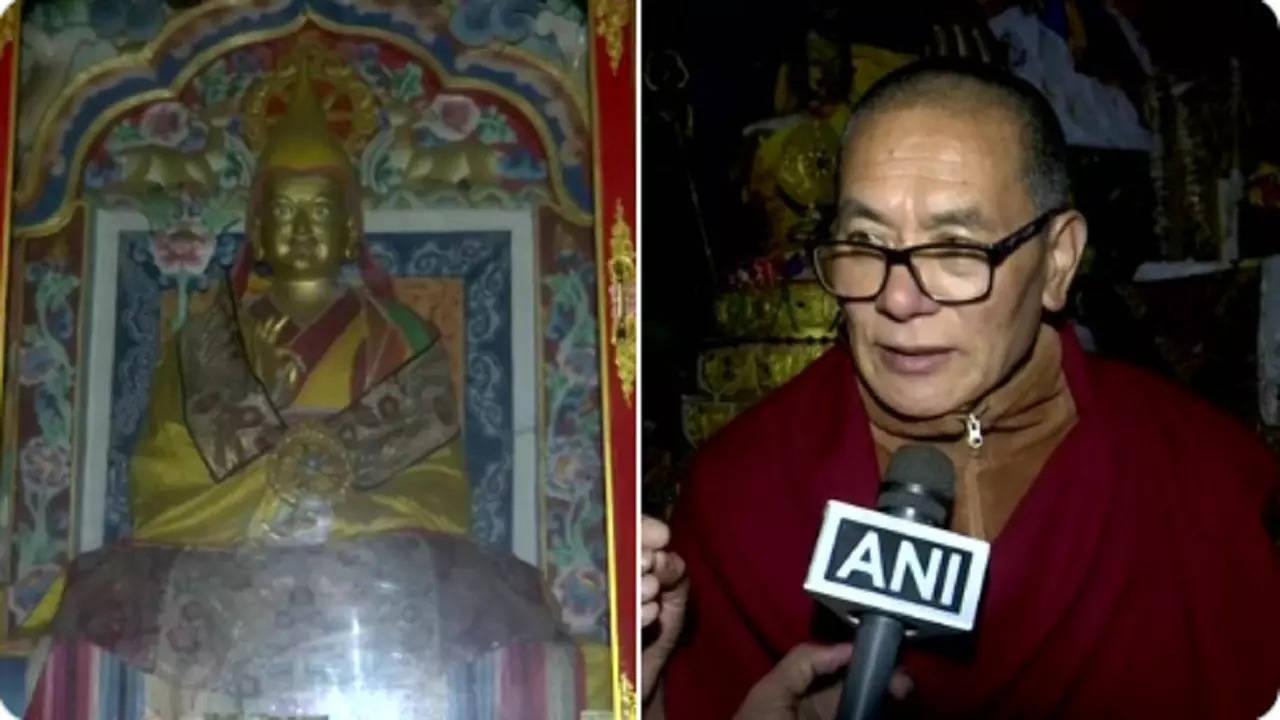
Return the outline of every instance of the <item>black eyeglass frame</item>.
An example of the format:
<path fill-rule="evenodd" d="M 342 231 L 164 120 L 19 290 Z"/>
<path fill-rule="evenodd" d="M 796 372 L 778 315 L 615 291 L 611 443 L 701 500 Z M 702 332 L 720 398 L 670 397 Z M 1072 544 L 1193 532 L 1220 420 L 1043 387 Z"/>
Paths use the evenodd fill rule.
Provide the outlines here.
<path fill-rule="evenodd" d="M 823 289 L 842 302 L 865 302 L 875 300 L 884 290 L 893 267 L 897 265 L 905 266 L 922 293 L 938 304 L 952 306 L 979 303 L 989 299 L 994 286 L 995 271 L 1022 246 L 1042 232 L 1054 218 L 1070 209 L 1069 207 L 1056 207 L 1045 212 L 1000 240 L 989 245 L 974 243 L 930 243 L 899 249 L 859 241 L 830 239 L 812 244 L 808 253 L 811 264 Z M 985 292 L 978 297 L 962 300 L 944 300 L 936 298 L 926 288 L 911 260 L 913 254 L 918 251 L 959 250 L 979 252 L 986 255 L 989 274 Z M 885 268 L 881 283 L 875 292 L 864 296 L 845 296 L 834 291 L 823 278 L 818 263 L 818 253 L 822 247 L 852 247 L 871 251 L 882 255 L 885 260 Z"/>

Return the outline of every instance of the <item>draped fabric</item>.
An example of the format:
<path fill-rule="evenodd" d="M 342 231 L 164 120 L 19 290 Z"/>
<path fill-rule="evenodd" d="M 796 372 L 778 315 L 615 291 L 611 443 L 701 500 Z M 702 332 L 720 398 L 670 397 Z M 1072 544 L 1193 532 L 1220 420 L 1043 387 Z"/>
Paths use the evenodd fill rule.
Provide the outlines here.
<path fill-rule="evenodd" d="M 1061 334 L 1064 372 L 1079 417 L 992 544 L 988 579 L 974 636 L 925 646 L 909 645 L 901 661 L 916 685 L 907 702 L 893 709 L 902 717 L 1081 717 L 1258 718 L 1274 701 L 1280 677 L 1280 562 L 1262 524 L 1266 507 L 1276 500 L 1280 477 L 1275 461 L 1252 435 L 1199 400 L 1141 371 L 1084 355 L 1069 329 Z M 713 439 L 696 461 L 673 520 L 673 546 L 688 562 L 692 602 L 684 639 L 664 674 L 668 716 L 674 719 L 729 717 L 755 682 L 800 641 L 847 641 L 852 634 L 803 592 L 802 585 L 825 501 L 832 498 L 873 507 L 880 475 L 850 352 L 840 346 Z"/>
<path fill-rule="evenodd" d="M 315 546 L 192 551 L 162 546 L 120 545 L 81 557 L 68 584 L 77 590 L 64 601 L 54 630 L 57 636 L 82 638 L 121 657 L 148 675 L 148 705 L 164 718 L 204 717 L 206 713 L 244 712 L 274 716 L 357 716 L 342 703 L 381 702 L 386 714 L 364 712 L 360 717 L 439 718 L 460 699 L 449 695 L 450 671 L 480 663 L 499 646 L 544 644 L 549 654 L 577 653 L 542 604 L 539 571 L 509 555 L 485 550 L 443 535 L 393 532 Z M 546 694 L 548 687 L 563 688 L 574 668 L 566 669 L 548 686 L 544 678 L 526 688 L 529 699 Z"/>
<path fill-rule="evenodd" d="M 148 541 L 221 546 L 243 541 L 271 526 L 284 510 L 282 494 L 273 491 L 269 477 L 271 452 L 292 427 L 312 417 L 328 426 L 355 459 L 356 484 L 333 507 L 329 536 L 344 537 L 395 529 L 415 529 L 465 534 L 469 526 L 469 493 L 446 352 L 434 333 L 419 322 L 402 330 L 410 311 L 352 290 L 306 328 L 285 328 L 285 360 L 298 368 L 296 381 L 263 384 L 245 353 L 255 340 L 229 300 L 192 319 L 164 353 L 154 379 L 150 418 L 130 466 L 137 538 Z M 248 298 L 246 314 L 267 315 L 266 297 Z"/>

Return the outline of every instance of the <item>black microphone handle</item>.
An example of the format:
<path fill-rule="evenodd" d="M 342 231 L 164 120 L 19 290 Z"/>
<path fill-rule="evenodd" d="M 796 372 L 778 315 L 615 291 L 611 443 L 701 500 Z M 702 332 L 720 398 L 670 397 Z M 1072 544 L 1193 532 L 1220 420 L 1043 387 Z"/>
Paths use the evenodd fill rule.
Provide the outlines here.
<path fill-rule="evenodd" d="M 862 616 L 855 643 L 853 656 L 848 667 L 836 716 L 837 720 L 872 720 L 879 717 L 880 705 L 887 691 L 889 682 L 896 668 L 899 648 L 904 632 L 904 623 L 894 618 L 876 613 L 867 613 Z"/>

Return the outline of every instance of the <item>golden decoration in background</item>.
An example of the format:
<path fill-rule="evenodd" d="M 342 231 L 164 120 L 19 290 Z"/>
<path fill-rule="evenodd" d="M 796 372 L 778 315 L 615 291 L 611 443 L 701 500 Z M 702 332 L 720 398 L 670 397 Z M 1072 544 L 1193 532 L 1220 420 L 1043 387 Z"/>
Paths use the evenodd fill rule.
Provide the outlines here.
<path fill-rule="evenodd" d="M 629 23 L 631 13 L 630 0 L 599 0 L 595 6 L 596 32 L 605 40 L 606 52 L 609 58 L 611 70 L 616 76 L 624 50 L 623 39 L 623 32 Z"/>
<path fill-rule="evenodd" d="M 615 364 L 625 402 L 630 408 L 636 377 L 636 310 L 635 306 L 636 284 L 635 251 L 631 238 L 631 230 L 625 218 L 623 202 L 620 197 L 616 202 L 615 214 L 610 237 L 612 256 L 609 262 L 609 290 L 611 309 L 611 339 L 615 349 Z"/>
<path fill-rule="evenodd" d="M 715 348 L 702 352 L 697 359 L 697 385 L 699 391 L 710 396 L 712 400 L 737 399 L 758 399 L 780 387 L 802 371 L 830 347 L 832 343 L 820 341 L 789 343 L 762 342 Z"/>
<path fill-rule="evenodd" d="M 256 153 L 261 151 L 273 126 L 284 115 L 272 109 L 288 107 L 299 78 L 308 76 L 314 85 L 332 134 L 338 138 L 351 159 L 358 158 L 365 143 L 378 131 L 378 106 L 372 90 L 345 59 L 326 46 L 317 34 L 308 32 L 301 35 L 291 51 L 282 58 L 275 71 L 258 79 L 245 94 L 243 105 L 244 130 L 247 144 Z"/>
<path fill-rule="evenodd" d="M 83 169 L 92 142 L 126 113 L 155 102 L 175 100 L 186 85 L 211 61 L 235 50 L 293 35 L 305 24 L 314 23 L 327 32 L 348 34 L 351 28 L 318 15 L 304 14 L 283 27 L 237 34 L 205 50 L 187 64 L 169 86 L 135 94 L 104 109 L 74 145 L 67 167 Z M 71 110 L 84 93 L 121 71 L 151 73 L 154 58 L 174 36 L 193 31 L 190 26 L 208 20 L 207 16 L 240 4 L 244 0 L 208 0 L 181 15 L 180 22 L 171 23 L 143 48 L 97 64 L 76 77 L 54 100 L 44 114 L 45 119 L 60 117 Z M 458 92 L 475 91 L 495 95 L 514 106 L 532 125 L 543 147 L 556 146 L 545 119 L 528 99 L 494 82 L 468 77 L 449 77 L 443 84 Z M 556 154 L 547 159 L 553 197 L 548 206 L 564 220 L 579 227 L 592 227 L 594 218 L 575 203 L 565 184 L 563 166 Z M 71 221 L 80 194 L 75 183 L 68 184 L 58 209 L 40 223 L 14 228 L 14 237 L 38 238 L 59 232 Z M 434 72 L 444 72 L 438 62 L 426 49 L 386 30 L 359 28 L 360 36 L 391 44 Z M 61 151 L 51 141 L 60 123 L 43 122 L 31 147 L 31 168 L 49 168 Z M 14 204 L 23 206 L 34 201 L 43 172 L 26 173 L 15 179 Z M 504 45 L 500 56 L 513 57 L 548 74 L 549 66 L 530 51 Z M 574 99 L 574 117 L 590 128 L 582 100 L 566 85 L 566 90 Z M 547 80 L 564 85 L 563 80 L 551 77 Z M 243 115 L 243 108 L 235 107 L 235 116 Z"/>
<path fill-rule="evenodd" d="M 836 183 L 836 173 L 841 140 L 836 131 L 826 119 L 814 117 L 804 117 L 796 126 L 787 132 L 783 141 L 782 156 L 777 172 L 776 188 L 799 207 L 809 210 L 831 206 L 835 203 Z"/>
<path fill-rule="evenodd" d="M 720 337 L 739 339 L 817 340 L 833 340 L 837 333 L 832 324 L 839 312 L 839 304 L 814 281 L 794 281 L 776 287 L 746 289 L 727 292 L 715 298 L 713 311 L 716 330 Z"/>
<path fill-rule="evenodd" d="M 777 284 L 742 287 L 717 296 L 713 305 L 716 336 L 722 344 L 699 353 L 696 369 L 697 396 L 684 396 L 682 408 L 682 429 L 687 440 L 696 447 L 713 435 L 728 422 L 762 398 L 791 380 L 831 347 L 838 335 L 836 322 L 840 312 L 838 302 L 815 281 L 808 279 L 794 279 Z"/>
<path fill-rule="evenodd" d="M 621 674 L 619 680 L 619 687 L 621 695 L 620 701 L 621 715 L 621 720 L 635 720 L 640 717 L 636 691 L 631 681 L 625 674 Z"/>
<path fill-rule="evenodd" d="M 682 410 L 682 430 L 687 441 L 694 447 L 700 446 L 737 415 L 751 406 L 753 402 L 714 401 L 703 397 L 685 395 L 683 399 Z"/>

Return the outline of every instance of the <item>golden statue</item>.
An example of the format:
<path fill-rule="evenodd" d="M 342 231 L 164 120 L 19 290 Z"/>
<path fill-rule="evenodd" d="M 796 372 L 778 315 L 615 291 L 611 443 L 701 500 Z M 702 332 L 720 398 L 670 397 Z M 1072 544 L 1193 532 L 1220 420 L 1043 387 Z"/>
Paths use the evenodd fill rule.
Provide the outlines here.
<path fill-rule="evenodd" d="M 166 349 L 154 380 L 151 413 L 131 466 L 136 537 L 148 541 L 223 545 L 247 540 L 344 538 L 375 530 L 414 529 L 464 534 L 469 526 L 469 493 L 459 441 L 459 411 L 451 385 L 449 357 L 438 333 L 392 296 L 390 282 L 364 257 L 357 177 L 346 149 L 332 133 L 303 63 L 296 74 L 288 114 L 275 123 L 260 154 L 246 221 L 248 245 L 212 305 L 190 319 Z M 362 260 L 363 286 L 350 287 L 341 279 L 342 266 Z"/>
<path fill-rule="evenodd" d="M 359 187 L 347 147 L 334 135 L 304 58 L 292 71 L 271 80 L 288 88 L 288 110 L 264 135 L 245 224 L 248 240 L 227 279 L 209 291 L 212 297 L 167 341 L 153 379 L 151 408 L 130 469 L 135 528 L 132 542 L 81 556 L 37 615 L 52 616 L 57 636 L 89 639 L 147 673 L 148 709 L 170 718 L 225 712 L 345 716 L 352 703 L 378 707 L 376 717 L 438 717 L 449 706 L 448 669 L 512 643 L 533 643 L 549 653 L 579 653 L 563 633 L 536 569 L 504 553 L 480 549 L 468 540 L 470 498 L 448 352 L 438 332 L 393 297 L 391 282 L 374 266 L 362 241 Z M 342 267 L 359 262 L 363 283 L 344 282 Z"/>

